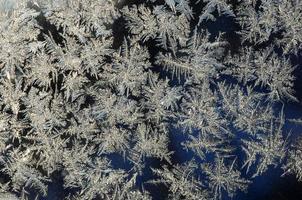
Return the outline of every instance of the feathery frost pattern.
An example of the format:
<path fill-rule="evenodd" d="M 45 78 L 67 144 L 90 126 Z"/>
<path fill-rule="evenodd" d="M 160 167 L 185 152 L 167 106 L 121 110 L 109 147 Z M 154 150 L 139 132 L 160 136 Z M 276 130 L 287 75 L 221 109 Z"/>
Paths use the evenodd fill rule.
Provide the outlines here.
<path fill-rule="evenodd" d="M 301 57 L 302 39 L 302 0 L 252 0 L 240 1 L 218 0 L 149 0 L 145 1 L 101 0 L 0 0 L 0 200 L 39 200 L 52 198 L 59 200 L 147 200 L 155 199 L 187 200 L 221 200 L 236 197 L 237 192 L 247 192 L 254 179 L 274 167 L 283 170 L 283 176 L 294 174 L 298 181 L 302 180 L 302 141 L 300 137 L 294 141 L 285 126 L 287 122 L 301 124 L 301 119 L 291 119 L 283 113 L 288 103 L 301 103 L 295 85 L 297 70 L 301 67 L 292 61 Z M 186 158 L 179 158 L 178 152 L 186 154 Z M 53 191 L 54 185 L 64 192 Z M 229 27 L 225 27 L 225 22 L 230 23 Z"/>

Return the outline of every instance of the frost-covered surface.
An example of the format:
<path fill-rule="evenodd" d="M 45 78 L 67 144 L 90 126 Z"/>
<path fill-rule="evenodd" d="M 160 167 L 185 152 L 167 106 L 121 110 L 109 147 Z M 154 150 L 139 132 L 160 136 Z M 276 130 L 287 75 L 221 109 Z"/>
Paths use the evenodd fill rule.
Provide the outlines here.
<path fill-rule="evenodd" d="M 249 0 L 239 1 L 217 0 L 130 0 L 0 0 L 0 182 L 0 199 L 126 200 L 168 199 L 217 200 L 236 197 L 237 193 L 246 191 L 256 178 L 262 176 L 270 168 L 283 169 L 283 175 L 292 174 L 302 181 L 302 139 L 296 136 L 292 138 L 289 131 L 283 127 L 287 123 L 302 124 L 300 117 L 290 118 L 284 114 L 288 102 L 300 103 L 301 98 L 296 95 L 296 73 L 299 68 L 292 60 L 301 57 L 302 39 L 302 0 Z M 176 160 L 175 145 L 188 155 L 186 161 Z M 182 141 L 174 144 L 176 135 L 181 133 Z M 231 26 L 227 30 L 221 20 L 228 20 Z"/>

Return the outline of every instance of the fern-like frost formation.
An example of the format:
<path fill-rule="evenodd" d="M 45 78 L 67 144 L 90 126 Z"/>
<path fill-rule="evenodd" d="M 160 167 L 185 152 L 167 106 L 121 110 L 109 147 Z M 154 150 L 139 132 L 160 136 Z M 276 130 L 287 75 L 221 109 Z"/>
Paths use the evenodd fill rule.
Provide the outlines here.
<path fill-rule="evenodd" d="M 221 200 L 235 197 L 238 192 L 246 192 L 256 177 L 261 176 L 271 167 L 282 168 L 284 175 L 292 174 L 302 181 L 302 139 L 291 139 L 290 131 L 284 128 L 287 122 L 301 123 L 300 118 L 290 119 L 283 113 L 287 105 L 293 102 L 299 104 L 301 100 L 295 92 L 296 71 L 300 68 L 292 60 L 301 57 L 302 39 L 302 1 L 298 0 L 149 0 L 0 0 L 0 187 L 0 200 L 56 199 L 61 200 L 136 200 L 162 199 L 184 200 Z M 177 151 L 187 154 L 186 159 L 178 159 Z M 155 194 L 160 187 L 163 195 Z M 180 142 L 174 138 L 184 138 Z M 56 184 L 60 189 L 53 190 Z M 229 23 L 229 27 L 225 27 L 224 23 Z"/>

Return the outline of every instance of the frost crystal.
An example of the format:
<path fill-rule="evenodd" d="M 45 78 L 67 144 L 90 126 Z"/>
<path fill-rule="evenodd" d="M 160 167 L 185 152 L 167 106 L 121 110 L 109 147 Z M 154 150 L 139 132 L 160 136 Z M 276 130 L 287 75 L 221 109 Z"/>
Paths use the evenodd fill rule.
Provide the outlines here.
<path fill-rule="evenodd" d="M 257 176 L 261 176 L 271 167 L 283 168 L 285 174 L 292 173 L 302 180 L 302 142 L 293 143 L 284 124 L 302 121 L 298 119 L 291 119 L 283 113 L 289 103 L 301 101 L 295 90 L 299 65 L 294 65 L 301 55 L 302 39 L 302 0 L 246 0 L 242 1 L 220 0 L 68 0 L 0 0 L 0 200 L 34 199 L 87 200 L 138 200 L 165 199 L 220 200 L 236 196 L 237 191 L 248 191 L 248 186 Z M 65 192 L 55 191 L 55 187 Z"/>

